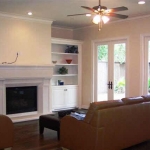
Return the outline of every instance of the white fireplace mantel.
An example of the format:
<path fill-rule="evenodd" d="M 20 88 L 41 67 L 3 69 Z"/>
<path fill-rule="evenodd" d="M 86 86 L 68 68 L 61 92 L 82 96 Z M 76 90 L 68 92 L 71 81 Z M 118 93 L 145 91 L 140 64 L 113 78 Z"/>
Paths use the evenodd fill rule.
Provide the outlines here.
<path fill-rule="evenodd" d="M 51 78 L 51 77 L 53 73 L 53 65 L 0 65 L 0 80 L 6 79 L 10 79 L 27 78 L 47 78 L 47 79 Z"/>
<path fill-rule="evenodd" d="M 50 80 L 53 74 L 53 65 L 0 65 L 0 114 L 2 114 L 6 115 L 6 87 L 26 86 L 37 86 L 38 90 L 37 100 L 38 105 L 38 109 L 37 112 L 32 113 L 28 113 L 14 114 L 8 116 L 13 120 L 13 121 L 18 119 L 20 121 L 29 120 L 36 117 L 33 116 L 39 117 L 39 115 L 44 114 L 50 113 L 51 111 L 50 84 Z M 25 119 L 26 117 L 27 115 L 27 119 Z"/>

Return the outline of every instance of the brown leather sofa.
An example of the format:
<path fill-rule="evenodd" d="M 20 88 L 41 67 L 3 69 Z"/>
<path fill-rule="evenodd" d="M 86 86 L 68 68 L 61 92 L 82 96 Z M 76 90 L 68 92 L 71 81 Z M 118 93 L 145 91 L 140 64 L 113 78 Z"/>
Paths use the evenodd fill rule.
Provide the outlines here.
<path fill-rule="evenodd" d="M 10 118 L 4 115 L 0 115 L 0 149 L 11 148 L 13 146 L 14 140 L 14 127 L 12 122 Z"/>
<path fill-rule="evenodd" d="M 70 116 L 66 116 L 61 119 L 60 130 L 60 142 L 61 146 L 71 150 L 119 150 L 135 145 L 144 141 L 150 140 L 150 97 L 148 94 L 147 96 L 127 98 L 123 98 L 122 100 L 116 100 L 99 102 L 95 102 L 91 103 L 85 118 L 84 120 L 78 120 Z"/>

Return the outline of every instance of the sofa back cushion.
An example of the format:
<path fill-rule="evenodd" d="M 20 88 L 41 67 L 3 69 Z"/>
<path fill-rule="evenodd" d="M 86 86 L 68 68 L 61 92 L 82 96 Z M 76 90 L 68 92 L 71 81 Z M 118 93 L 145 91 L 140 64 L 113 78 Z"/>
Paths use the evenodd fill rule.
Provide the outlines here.
<path fill-rule="evenodd" d="M 125 104 L 127 105 L 140 103 L 143 102 L 145 102 L 145 99 L 142 97 L 128 97 L 130 98 L 125 98 L 121 99 L 124 103 Z"/>
<path fill-rule="evenodd" d="M 85 118 L 84 120 L 86 123 L 90 123 L 91 120 L 96 110 L 99 110 L 108 108 L 120 106 L 124 105 L 125 104 L 121 101 L 123 100 L 108 100 L 110 101 L 105 101 L 95 102 L 91 103 Z"/>

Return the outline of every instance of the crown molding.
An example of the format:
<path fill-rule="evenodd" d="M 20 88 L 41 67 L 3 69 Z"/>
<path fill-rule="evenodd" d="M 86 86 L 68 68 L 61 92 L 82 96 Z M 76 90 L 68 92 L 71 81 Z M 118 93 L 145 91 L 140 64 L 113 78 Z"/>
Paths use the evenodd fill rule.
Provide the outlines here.
<path fill-rule="evenodd" d="M 121 22 L 133 20 L 141 19 L 150 17 L 150 14 L 146 15 L 142 15 L 138 16 L 131 16 L 130 18 L 124 19 L 120 20 L 122 19 L 114 21 L 110 22 L 111 23 Z"/>
<path fill-rule="evenodd" d="M 47 24 L 52 24 L 53 21 L 49 20 L 35 18 L 31 18 L 27 17 L 14 14 L 10 14 L 2 12 L 0 12 L 0 17 L 5 17 L 14 19 L 18 19 L 27 21 L 36 22 Z"/>
<path fill-rule="evenodd" d="M 55 26 L 52 25 L 52 28 L 57 29 L 61 29 L 73 31 L 74 29 L 69 27 L 65 27 Z"/>

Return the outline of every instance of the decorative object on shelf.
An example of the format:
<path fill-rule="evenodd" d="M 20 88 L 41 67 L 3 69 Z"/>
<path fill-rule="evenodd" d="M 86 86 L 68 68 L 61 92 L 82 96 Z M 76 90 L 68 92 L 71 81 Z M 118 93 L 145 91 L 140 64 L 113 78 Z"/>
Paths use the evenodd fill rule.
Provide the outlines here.
<path fill-rule="evenodd" d="M 68 69 L 67 68 L 63 66 L 64 67 L 59 68 L 58 73 L 61 74 L 68 74 Z"/>
<path fill-rule="evenodd" d="M 66 59 L 66 61 L 69 65 L 72 61 L 72 59 Z"/>
<path fill-rule="evenodd" d="M 58 80 L 58 85 L 60 85 L 61 80 Z"/>
<path fill-rule="evenodd" d="M 56 61 L 52 61 L 53 64 L 56 64 L 58 62 Z"/>
<path fill-rule="evenodd" d="M 64 82 L 61 81 L 59 85 L 64 85 Z"/>
<path fill-rule="evenodd" d="M 64 85 L 64 82 L 60 80 L 58 80 L 58 85 Z"/>
<path fill-rule="evenodd" d="M 67 48 L 65 51 L 65 53 L 78 53 L 78 47 L 74 46 L 69 47 L 68 45 Z"/>

